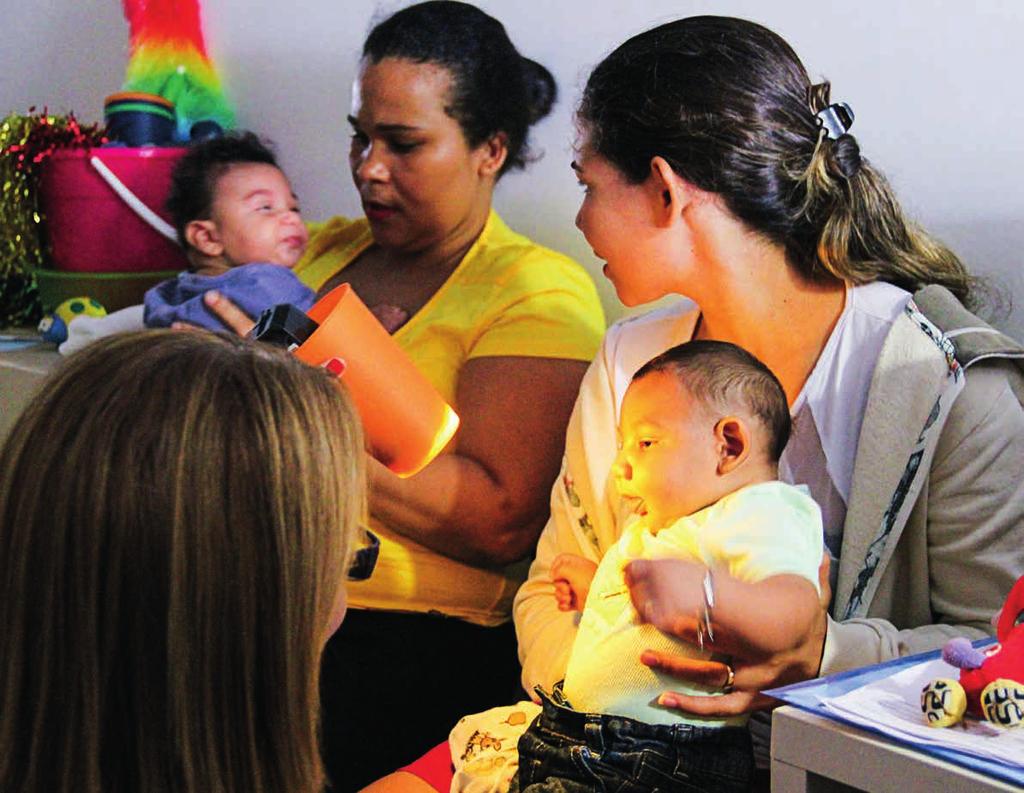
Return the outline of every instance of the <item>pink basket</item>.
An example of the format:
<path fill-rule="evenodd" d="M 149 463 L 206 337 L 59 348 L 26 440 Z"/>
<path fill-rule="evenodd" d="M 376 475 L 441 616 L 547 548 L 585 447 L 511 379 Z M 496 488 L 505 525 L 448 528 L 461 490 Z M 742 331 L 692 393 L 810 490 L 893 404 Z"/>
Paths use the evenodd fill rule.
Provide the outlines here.
<path fill-rule="evenodd" d="M 40 200 L 46 219 L 54 267 L 59 270 L 82 272 L 145 272 L 183 269 L 188 265 L 184 253 L 178 244 L 164 237 L 134 211 L 99 174 L 90 162 L 90 156 L 97 156 L 132 193 L 161 218 L 170 220 L 163 206 L 169 191 L 172 168 L 186 150 L 182 148 L 143 147 L 58 150 L 47 160 L 40 181 Z"/>

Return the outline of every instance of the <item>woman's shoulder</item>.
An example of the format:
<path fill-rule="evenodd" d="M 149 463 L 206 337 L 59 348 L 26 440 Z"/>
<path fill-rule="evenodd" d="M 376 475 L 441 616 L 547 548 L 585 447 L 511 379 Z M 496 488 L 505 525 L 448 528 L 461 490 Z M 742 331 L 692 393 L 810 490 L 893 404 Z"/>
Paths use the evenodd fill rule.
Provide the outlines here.
<path fill-rule="evenodd" d="M 980 361 L 995 358 L 1014 360 L 1024 360 L 1024 349 L 1019 342 L 996 329 L 966 308 L 953 294 L 943 287 L 936 285 L 930 285 L 913 294 L 914 307 L 948 339 L 957 360 L 961 365 L 968 367 Z"/>
<path fill-rule="evenodd" d="M 927 357 L 934 361 L 934 368 L 943 372 L 954 372 L 958 369 L 969 374 L 984 369 L 995 368 L 1009 374 L 1016 391 L 1016 380 L 1024 374 L 1024 348 L 1020 343 L 994 328 L 971 312 L 945 288 L 933 285 L 916 292 L 897 320 L 893 322 L 887 335 L 880 359 L 894 364 L 891 369 L 898 371 L 905 385 L 910 374 L 904 365 L 910 360 L 920 361 Z M 1024 403 L 1024 389 L 1019 393 Z M 927 374 L 928 379 L 933 379 L 935 374 Z"/>
<path fill-rule="evenodd" d="M 650 359 L 676 345 L 691 340 L 699 314 L 699 308 L 688 298 L 681 298 L 665 306 L 639 314 L 619 319 L 607 329 L 602 347 L 605 355 L 612 359 L 625 359 L 638 361 L 637 368 Z"/>
<path fill-rule="evenodd" d="M 475 251 L 471 255 L 471 270 L 479 272 L 486 271 L 488 278 L 509 283 L 529 284 L 534 287 L 569 285 L 593 294 L 593 298 L 597 300 L 597 293 L 592 280 L 585 268 L 568 255 L 543 245 L 510 228 L 497 213 L 492 211 Z"/>

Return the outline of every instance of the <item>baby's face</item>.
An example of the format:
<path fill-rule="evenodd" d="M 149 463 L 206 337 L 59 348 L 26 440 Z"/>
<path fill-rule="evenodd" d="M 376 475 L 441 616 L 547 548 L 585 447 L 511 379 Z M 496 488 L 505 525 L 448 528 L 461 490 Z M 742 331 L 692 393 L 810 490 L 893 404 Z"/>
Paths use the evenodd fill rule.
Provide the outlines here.
<path fill-rule="evenodd" d="M 216 181 L 211 216 L 225 256 L 233 266 L 258 262 L 277 264 L 290 268 L 298 262 L 305 250 L 308 240 L 308 233 L 301 219 L 297 200 L 287 179 L 278 167 L 261 163 L 244 163 L 230 166 Z"/>
<path fill-rule="evenodd" d="M 719 453 L 714 429 L 716 418 L 701 404 L 696 402 L 672 373 L 654 372 L 630 384 L 623 400 L 619 431 L 621 445 L 613 470 L 620 495 L 636 502 L 637 511 L 646 515 L 650 525 L 659 528 L 709 505 L 720 497 L 721 483 L 718 470 Z"/>

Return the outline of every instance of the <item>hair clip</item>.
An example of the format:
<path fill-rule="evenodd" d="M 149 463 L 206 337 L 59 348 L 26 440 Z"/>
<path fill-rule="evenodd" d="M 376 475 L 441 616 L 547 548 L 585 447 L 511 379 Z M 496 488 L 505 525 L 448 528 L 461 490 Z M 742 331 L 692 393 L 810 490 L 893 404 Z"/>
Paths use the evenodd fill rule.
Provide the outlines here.
<path fill-rule="evenodd" d="M 834 140 L 847 133 L 852 125 L 855 117 L 851 107 L 846 103 L 841 102 L 832 104 L 816 113 L 819 124 L 826 132 L 828 138 Z"/>

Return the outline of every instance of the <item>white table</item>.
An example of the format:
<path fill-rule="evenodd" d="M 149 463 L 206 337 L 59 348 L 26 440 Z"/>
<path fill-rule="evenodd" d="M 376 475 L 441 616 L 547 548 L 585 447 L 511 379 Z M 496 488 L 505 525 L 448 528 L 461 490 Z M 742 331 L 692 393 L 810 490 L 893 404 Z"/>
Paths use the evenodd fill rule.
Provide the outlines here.
<path fill-rule="evenodd" d="M 62 359 L 57 352 L 54 344 L 43 343 L 30 348 L 12 351 L 0 351 L 0 442 L 6 436 L 22 411 L 30 401 L 48 375 L 59 365 Z M 5 329 L 0 331 L 0 335 L 31 338 L 38 335 L 33 331 L 20 329 Z"/>
<path fill-rule="evenodd" d="M 882 793 L 942 793 L 990 791 L 1021 791 L 1019 787 L 957 766 L 878 736 L 791 706 L 785 706 L 774 711 L 772 725 L 771 756 L 771 786 L 773 793 L 812 793 L 859 790 Z"/>

